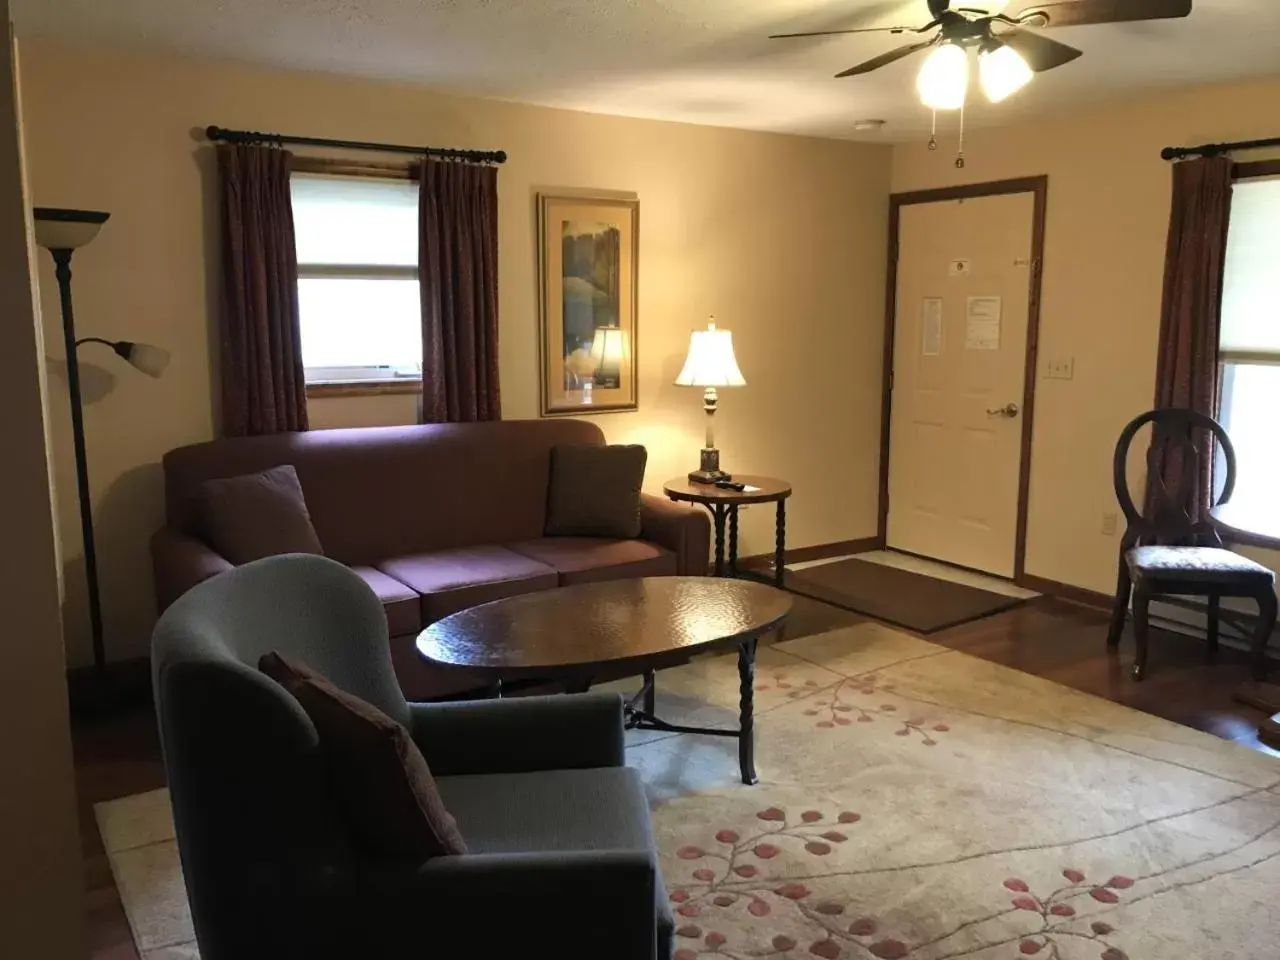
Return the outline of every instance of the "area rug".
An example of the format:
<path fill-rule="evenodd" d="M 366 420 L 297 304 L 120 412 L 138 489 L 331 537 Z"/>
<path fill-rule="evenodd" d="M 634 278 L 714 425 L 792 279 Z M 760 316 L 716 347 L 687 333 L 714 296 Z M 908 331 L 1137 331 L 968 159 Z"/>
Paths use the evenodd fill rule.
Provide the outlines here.
<path fill-rule="evenodd" d="M 1272 960 L 1280 940 L 1274 893 L 1280 888 L 1280 763 L 1236 745 L 869 622 L 761 649 L 757 673 L 757 787 L 740 785 L 732 740 L 632 732 L 627 761 L 641 770 L 651 796 L 666 885 L 677 918 L 675 958 L 994 960 L 1037 956 L 1049 960 Z M 99 821 L 131 924 L 146 960 L 192 960 L 195 956 L 164 792 L 98 805 Z M 659 711 L 687 722 L 732 724 L 736 718 L 737 674 L 732 657 L 703 659 L 658 675 Z"/>
<path fill-rule="evenodd" d="M 1024 603 L 1021 599 L 880 563 L 851 558 L 785 572 L 785 586 L 790 591 L 926 634 L 992 615 Z"/>

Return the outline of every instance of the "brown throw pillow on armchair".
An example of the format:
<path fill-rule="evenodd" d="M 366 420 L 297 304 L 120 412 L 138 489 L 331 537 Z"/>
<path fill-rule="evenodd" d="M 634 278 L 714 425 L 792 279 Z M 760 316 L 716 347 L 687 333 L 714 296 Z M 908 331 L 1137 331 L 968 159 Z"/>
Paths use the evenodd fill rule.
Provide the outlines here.
<path fill-rule="evenodd" d="M 405 728 L 374 706 L 337 688 L 320 674 L 275 652 L 262 656 L 258 669 L 289 690 L 315 725 L 329 769 L 331 785 L 352 830 L 367 852 L 380 858 L 418 862 L 436 856 L 467 853 L 467 848 L 453 817 L 446 810 L 426 761 Z"/>
<path fill-rule="evenodd" d="M 210 480 L 199 485 L 194 494 L 195 515 L 201 536 L 220 554 L 233 564 L 240 565 L 269 556 L 291 553 L 325 554 L 311 520 L 295 468 L 286 464 L 255 473 Z"/>
<path fill-rule="evenodd" d="M 552 448 L 547 518 L 544 531 L 547 536 L 583 536 L 627 539 L 639 537 L 641 530 L 640 496 L 648 453 L 643 445 L 558 445 Z"/>

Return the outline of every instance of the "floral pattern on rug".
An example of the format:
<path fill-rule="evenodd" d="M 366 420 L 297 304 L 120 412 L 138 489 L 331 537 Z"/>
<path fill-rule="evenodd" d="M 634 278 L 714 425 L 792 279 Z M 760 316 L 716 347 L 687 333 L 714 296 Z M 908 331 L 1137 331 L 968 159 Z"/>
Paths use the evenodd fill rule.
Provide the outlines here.
<path fill-rule="evenodd" d="M 719 743 L 685 736 L 633 747 L 628 757 L 656 787 L 655 826 L 676 924 L 675 960 L 712 958 L 979 960 L 1183 960 L 1190 957 L 1275 958 L 1280 935 L 1267 891 L 1280 888 L 1280 766 L 1273 759 L 1183 727 L 875 625 L 865 625 L 778 645 L 758 680 L 765 693 L 781 694 L 757 715 L 759 786 L 736 786 L 731 752 Z M 732 716 L 730 690 L 711 681 L 706 692 Z"/>
<path fill-rule="evenodd" d="M 871 623 L 761 648 L 757 661 L 756 718 L 758 786 L 739 782 L 736 743 L 722 738 L 630 731 L 627 757 L 650 791 L 663 875 L 676 921 L 673 960 L 1022 960 L 1277 960 L 1280 941 L 1280 763 L 1236 745 Z M 99 821 L 131 924 L 146 960 L 197 960 L 164 793 L 99 804 Z M 703 658 L 658 675 L 658 715 L 674 722 L 735 725 L 739 683 L 734 657 Z M 633 693 L 634 681 L 609 686 Z"/>

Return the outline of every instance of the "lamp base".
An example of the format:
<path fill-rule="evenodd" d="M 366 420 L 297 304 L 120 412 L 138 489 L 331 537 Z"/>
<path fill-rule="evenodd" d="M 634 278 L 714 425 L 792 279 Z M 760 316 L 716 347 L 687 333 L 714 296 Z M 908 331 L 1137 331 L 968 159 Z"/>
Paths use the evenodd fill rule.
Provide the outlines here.
<path fill-rule="evenodd" d="M 719 452 L 717 448 L 703 448 L 701 454 L 700 469 L 689 473 L 688 478 L 692 483 L 713 484 L 719 481 L 731 479 L 729 474 L 719 469 Z"/>

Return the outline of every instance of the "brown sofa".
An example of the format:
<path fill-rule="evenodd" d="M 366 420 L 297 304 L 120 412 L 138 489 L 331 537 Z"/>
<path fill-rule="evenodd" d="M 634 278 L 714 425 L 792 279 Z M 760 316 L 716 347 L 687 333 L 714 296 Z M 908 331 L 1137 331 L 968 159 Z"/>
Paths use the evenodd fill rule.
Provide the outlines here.
<path fill-rule="evenodd" d="M 432 699 L 475 687 L 478 678 L 429 668 L 417 657 L 413 640 L 424 626 L 461 609 L 498 598 L 575 583 L 643 576 L 706 573 L 710 525 L 704 512 L 645 494 L 642 499 L 642 539 L 630 540 L 543 536 L 552 447 L 558 444 L 604 444 L 602 432 L 591 422 L 564 419 L 334 430 L 213 441 L 172 450 L 164 458 L 167 523 L 152 539 L 155 582 L 160 610 L 196 584 L 233 566 L 197 537 L 190 496 L 201 482 L 291 464 L 296 469 L 314 526 L 326 554 L 355 570 L 382 600 L 390 629 L 393 662 L 408 700 Z"/>

